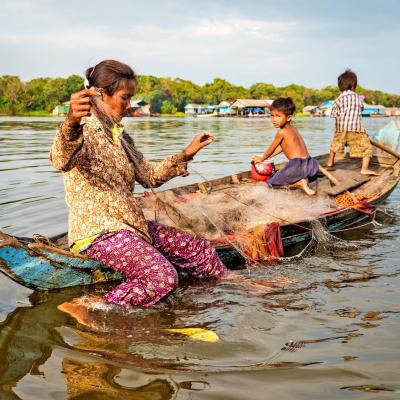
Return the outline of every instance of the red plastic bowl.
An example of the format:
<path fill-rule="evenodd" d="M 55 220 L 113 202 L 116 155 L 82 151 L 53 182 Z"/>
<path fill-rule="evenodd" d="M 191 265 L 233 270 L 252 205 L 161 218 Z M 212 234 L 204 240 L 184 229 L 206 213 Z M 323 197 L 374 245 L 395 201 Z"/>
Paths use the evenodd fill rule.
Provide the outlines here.
<path fill-rule="evenodd" d="M 265 181 L 269 179 L 270 177 L 275 171 L 274 163 L 271 161 L 265 161 L 257 163 L 252 162 L 251 165 L 251 178 L 257 181 Z"/>

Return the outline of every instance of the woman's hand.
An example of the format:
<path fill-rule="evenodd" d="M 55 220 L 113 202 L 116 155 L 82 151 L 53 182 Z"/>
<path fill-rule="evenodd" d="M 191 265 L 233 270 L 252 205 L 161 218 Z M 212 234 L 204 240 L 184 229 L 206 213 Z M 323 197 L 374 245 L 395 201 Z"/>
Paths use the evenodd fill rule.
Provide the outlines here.
<path fill-rule="evenodd" d="M 90 108 L 91 110 L 90 99 L 91 96 L 100 96 L 101 94 L 97 91 L 93 89 L 85 89 L 81 91 L 73 94 L 72 93 L 70 100 L 70 105 L 68 114 L 66 120 L 72 125 L 79 125 L 82 117 L 91 116 Z"/>
<path fill-rule="evenodd" d="M 195 154 L 203 148 L 208 145 L 212 142 L 214 138 L 211 132 L 205 131 L 201 131 L 195 136 L 190 144 L 186 147 L 184 151 L 188 159 L 189 159 L 193 158 Z"/>

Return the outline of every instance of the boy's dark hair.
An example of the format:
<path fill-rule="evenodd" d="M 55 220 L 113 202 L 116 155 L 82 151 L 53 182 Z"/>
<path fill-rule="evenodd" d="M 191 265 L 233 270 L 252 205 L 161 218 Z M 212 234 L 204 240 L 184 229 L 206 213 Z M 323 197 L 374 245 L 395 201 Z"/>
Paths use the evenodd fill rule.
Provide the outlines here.
<path fill-rule="evenodd" d="M 132 81 L 136 88 L 137 82 L 137 76 L 130 66 L 118 61 L 112 60 L 105 60 L 92 67 L 88 68 L 86 71 L 85 76 L 91 86 L 104 89 L 105 93 L 110 96 L 114 94 L 118 90 L 124 87 L 128 81 Z"/>
<path fill-rule="evenodd" d="M 270 110 L 277 110 L 283 112 L 286 116 L 293 115 L 294 115 L 295 109 L 295 105 L 293 101 L 290 97 L 286 98 L 281 97 L 276 99 L 271 103 Z"/>
<path fill-rule="evenodd" d="M 346 71 L 339 76 L 338 79 L 338 86 L 341 92 L 348 90 L 355 90 L 357 86 L 357 76 L 352 70 L 348 69 L 346 69 Z"/>

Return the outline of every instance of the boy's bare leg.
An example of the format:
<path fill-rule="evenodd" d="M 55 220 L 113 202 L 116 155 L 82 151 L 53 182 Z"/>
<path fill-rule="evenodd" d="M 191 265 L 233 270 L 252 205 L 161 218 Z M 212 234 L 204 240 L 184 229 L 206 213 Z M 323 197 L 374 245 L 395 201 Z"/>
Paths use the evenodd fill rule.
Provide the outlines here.
<path fill-rule="evenodd" d="M 327 167 L 333 167 L 336 153 L 331 150 L 330 149 L 329 158 L 327 163 Z"/>
<path fill-rule="evenodd" d="M 376 172 L 369 169 L 369 167 L 370 157 L 368 156 L 364 157 L 363 157 L 362 161 L 361 174 L 366 175 L 372 175 L 377 176 L 380 175 Z"/>
<path fill-rule="evenodd" d="M 301 180 L 290 185 L 290 187 L 294 187 L 302 189 L 306 194 L 311 196 L 316 194 L 316 191 L 310 188 L 308 184 L 308 180 L 306 179 L 301 179 Z"/>

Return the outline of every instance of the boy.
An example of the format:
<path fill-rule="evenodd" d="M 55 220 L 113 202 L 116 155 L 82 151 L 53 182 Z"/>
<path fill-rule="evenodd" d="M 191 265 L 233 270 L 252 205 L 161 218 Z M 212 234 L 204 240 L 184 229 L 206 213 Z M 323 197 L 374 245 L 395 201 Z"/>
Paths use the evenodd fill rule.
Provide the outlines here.
<path fill-rule="evenodd" d="M 341 92 L 340 96 L 334 101 L 332 108 L 331 117 L 336 118 L 335 131 L 331 145 L 329 159 L 327 165 L 328 169 L 333 169 L 334 161 L 336 153 L 344 154 L 344 148 L 346 144 L 350 149 L 350 157 L 362 158 L 361 174 L 366 175 L 378 175 L 377 173 L 369 169 L 369 164 L 372 153 L 372 147 L 370 140 L 361 123 L 361 114 L 363 107 L 363 102 L 355 92 L 357 85 L 357 75 L 352 71 L 348 69 L 338 77 L 338 86 Z"/>
<path fill-rule="evenodd" d="M 263 156 L 252 156 L 252 162 L 260 162 L 283 151 L 289 161 L 284 168 L 276 172 L 268 181 L 268 185 L 272 187 L 292 186 L 300 188 L 305 191 L 308 195 L 313 195 L 317 192 L 309 187 L 308 183 L 316 180 L 319 167 L 318 162 L 309 155 L 304 141 L 298 130 L 291 125 L 291 121 L 295 110 L 295 106 L 291 98 L 277 98 L 271 105 L 271 119 L 273 124 L 278 130 L 273 142 Z"/>

